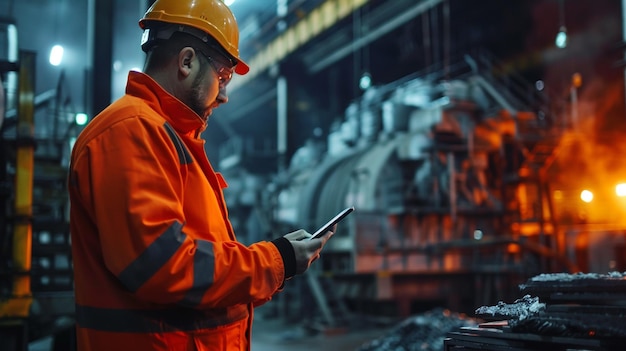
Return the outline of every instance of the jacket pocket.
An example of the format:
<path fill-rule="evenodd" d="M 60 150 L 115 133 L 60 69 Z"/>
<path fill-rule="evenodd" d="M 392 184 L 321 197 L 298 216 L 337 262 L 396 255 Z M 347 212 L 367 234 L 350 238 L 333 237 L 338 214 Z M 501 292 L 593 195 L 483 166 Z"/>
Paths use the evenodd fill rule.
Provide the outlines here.
<path fill-rule="evenodd" d="M 249 350 L 249 346 L 245 337 L 245 333 L 247 322 L 247 318 L 242 319 L 242 320 L 229 324 L 215 328 L 201 330 L 194 332 L 193 337 L 196 349 L 199 351 L 222 351 L 226 350 L 230 351 L 239 350 Z"/>

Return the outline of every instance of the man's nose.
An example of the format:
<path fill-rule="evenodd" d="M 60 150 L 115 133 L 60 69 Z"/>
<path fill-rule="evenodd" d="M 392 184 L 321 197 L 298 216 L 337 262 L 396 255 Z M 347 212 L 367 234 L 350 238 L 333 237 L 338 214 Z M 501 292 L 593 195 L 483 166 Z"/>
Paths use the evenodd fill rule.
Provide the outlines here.
<path fill-rule="evenodd" d="M 228 98 L 225 86 L 220 86 L 217 98 L 216 99 L 219 104 L 224 104 L 228 102 Z"/>

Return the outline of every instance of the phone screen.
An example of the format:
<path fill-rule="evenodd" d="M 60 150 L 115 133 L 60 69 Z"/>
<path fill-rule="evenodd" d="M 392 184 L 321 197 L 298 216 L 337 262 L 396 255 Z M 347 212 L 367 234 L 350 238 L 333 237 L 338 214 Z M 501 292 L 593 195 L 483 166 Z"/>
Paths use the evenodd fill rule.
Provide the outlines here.
<path fill-rule="evenodd" d="M 310 240 L 318 238 L 322 236 L 328 231 L 336 224 L 344 218 L 353 211 L 354 211 L 354 207 L 348 207 L 340 212 L 334 217 L 316 231 L 310 239 Z"/>

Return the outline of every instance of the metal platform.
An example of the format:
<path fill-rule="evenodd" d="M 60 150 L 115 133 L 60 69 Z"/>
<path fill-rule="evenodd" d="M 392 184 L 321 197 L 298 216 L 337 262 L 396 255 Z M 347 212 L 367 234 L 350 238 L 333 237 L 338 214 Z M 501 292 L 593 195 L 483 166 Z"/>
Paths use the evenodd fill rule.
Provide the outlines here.
<path fill-rule="evenodd" d="M 462 328 L 458 331 L 449 333 L 444 341 L 444 351 L 461 350 L 495 350 L 499 351 L 504 350 L 548 350 L 552 351 L 579 350 L 621 350 L 626 340 L 620 339 L 607 339 L 581 338 L 554 336 L 548 336 L 529 333 L 518 333 L 508 332 L 506 328 L 502 329 L 475 327 Z"/>

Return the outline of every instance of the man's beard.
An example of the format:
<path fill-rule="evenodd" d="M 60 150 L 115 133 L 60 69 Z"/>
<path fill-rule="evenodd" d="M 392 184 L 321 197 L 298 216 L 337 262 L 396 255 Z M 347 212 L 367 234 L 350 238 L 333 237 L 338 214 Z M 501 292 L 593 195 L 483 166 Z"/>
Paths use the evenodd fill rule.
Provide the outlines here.
<path fill-rule="evenodd" d="M 208 116 L 205 116 L 206 111 L 205 100 L 206 91 L 203 92 L 201 87 L 207 71 L 209 64 L 203 60 L 201 63 L 200 70 L 193 82 L 192 87 L 188 92 L 183 102 L 192 110 L 197 114 L 204 120 L 206 120 Z"/>

